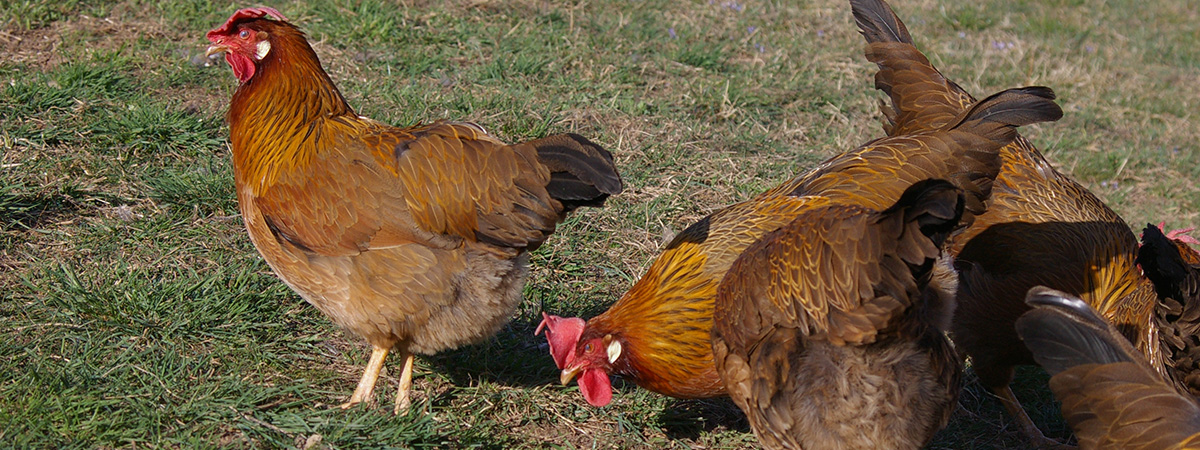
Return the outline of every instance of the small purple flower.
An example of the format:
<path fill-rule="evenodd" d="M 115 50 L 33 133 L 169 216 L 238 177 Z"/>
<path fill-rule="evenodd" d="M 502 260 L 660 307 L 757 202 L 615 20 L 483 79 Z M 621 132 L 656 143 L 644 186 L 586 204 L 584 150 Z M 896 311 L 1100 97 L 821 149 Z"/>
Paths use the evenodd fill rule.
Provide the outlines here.
<path fill-rule="evenodd" d="M 745 6 L 741 4 L 736 1 L 728 1 L 721 4 L 727 8 L 736 12 L 742 12 Z"/>
<path fill-rule="evenodd" d="M 1101 186 L 1103 187 L 1107 187 L 1109 186 L 1109 182 L 1107 181 L 1102 181 Z"/>
<path fill-rule="evenodd" d="M 1094 46 L 1090 45 L 1086 45 L 1085 47 L 1085 51 L 1089 53 L 1094 53 L 1096 50 Z"/>
<path fill-rule="evenodd" d="M 994 49 L 1006 51 L 1015 47 L 1015 45 L 1013 42 L 997 41 L 993 41 L 992 45 Z"/>
<path fill-rule="evenodd" d="M 759 43 L 755 43 L 755 47 L 759 53 L 765 53 L 765 47 L 763 44 Z"/>
<path fill-rule="evenodd" d="M 747 29 L 747 34 L 753 34 L 757 29 L 757 27 L 753 26 L 748 26 Z"/>
<path fill-rule="evenodd" d="M 966 37 L 966 33 L 963 31 L 959 31 L 958 33 L 958 37 L 960 38 L 964 38 Z"/>
<path fill-rule="evenodd" d="M 677 39 L 677 35 L 675 29 L 671 26 L 668 30 L 668 34 L 671 39 Z"/>
<path fill-rule="evenodd" d="M 816 35 L 819 37 L 824 37 L 825 35 L 825 31 L 823 30 L 817 30 Z"/>

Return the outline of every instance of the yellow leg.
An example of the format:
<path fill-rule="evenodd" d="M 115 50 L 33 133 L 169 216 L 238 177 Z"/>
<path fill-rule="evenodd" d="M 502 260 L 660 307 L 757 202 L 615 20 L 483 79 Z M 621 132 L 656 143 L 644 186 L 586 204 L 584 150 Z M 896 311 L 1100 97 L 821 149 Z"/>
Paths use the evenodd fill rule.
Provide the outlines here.
<path fill-rule="evenodd" d="M 349 408 L 363 402 L 371 403 L 373 398 L 372 395 L 373 390 L 383 366 L 384 361 L 389 351 L 387 348 L 373 347 L 372 354 L 362 377 L 359 382 L 355 391 L 349 401 L 339 406 L 343 409 Z"/>
<path fill-rule="evenodd" d="M 406 412 L 411 403 L 409 397 L 409 393 L 412 383 L 412 376 L 414 360 L 414 355 L 411 353 L 407 353 L 404 361 L 404 365 L 401 374 L 398 391 L 395 402 L 394 415 L 400 415 L 402 410 Z"/>
<path fill-rule="evenodd" d="M 1019 402 L 1012 391 L 1010 386 L 1007 385 L 1002 388 L 995 391 L 995 393 L 1008 412 L 1016 421 L 1021 432 L 1035 448 L 1048 449 L 1057 449 L 1061 450 L 1074 449 L 1075 447 L 1047 437 L 1038 429 Z"/>

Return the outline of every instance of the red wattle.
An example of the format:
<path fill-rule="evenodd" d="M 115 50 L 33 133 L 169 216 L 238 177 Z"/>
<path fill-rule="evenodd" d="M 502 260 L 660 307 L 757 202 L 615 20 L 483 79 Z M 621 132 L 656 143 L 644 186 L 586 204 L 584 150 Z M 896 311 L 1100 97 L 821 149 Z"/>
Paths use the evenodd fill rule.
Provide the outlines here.
<path fill-rule="evenodd" d="M 595 369 L 586 369 L 578 381 L 581 392 L 587 402 L 593 406 L 600 407 L 605 406 L 611 402 L 612 396 L 612 388 L 610 378 L 603 370 Z"/>

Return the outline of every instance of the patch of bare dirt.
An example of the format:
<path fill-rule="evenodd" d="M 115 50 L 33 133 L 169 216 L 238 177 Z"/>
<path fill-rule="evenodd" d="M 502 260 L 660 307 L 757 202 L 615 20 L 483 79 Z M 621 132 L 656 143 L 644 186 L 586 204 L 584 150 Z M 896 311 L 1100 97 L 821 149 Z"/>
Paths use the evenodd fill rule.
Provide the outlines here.
<path fill-rule="evenodd" d="M 57 50 L 61 42 L 61 34 L 52 28 L 33 30 L 0 30 L 0 59 L 16 64 L 25 64 L 46 70 L 62 62 L 62 58 Z"/>

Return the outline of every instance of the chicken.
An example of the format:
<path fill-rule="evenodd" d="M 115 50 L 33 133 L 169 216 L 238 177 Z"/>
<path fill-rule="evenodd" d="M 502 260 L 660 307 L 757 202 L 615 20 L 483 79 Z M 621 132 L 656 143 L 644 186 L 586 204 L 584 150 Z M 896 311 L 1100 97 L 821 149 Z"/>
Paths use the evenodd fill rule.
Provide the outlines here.
<path fill-rule="evenodd" d="M 740 252 L 762 236 L 790 222 L 802 211 L 828 199 L 877 211 L 890 207 L 910 184 L 932 177 L 945 178 L 968 193 L 968 211 L 980 214 L 998 163 L 994 150 L 1008 143 L 1014 135 L 1013 126 L 1061 118 L 1062 111 L 1051 101 L 1053 94 L 1048 88 L 1024 88 L 999 93 L 972 115 L 966 114 L 940 131 L 925 136 L 888 138 L 833 157 L 817 167 L 750 200 L 724 208 L 690 226 L 674 238 L 633 287 L 607 311 L 587 321 L 547 315 L 539 329 L 547 328 L 547 339 L 564 384 L 579 375 L 581 392 L 590 404 L 602 407 L 612 399 L 610 375 L 621 375 L 647 389 L 669 396 L 687 398 L 719 396 L 726 394 L 712 359 L 710 339 L 713 307 L 718 283 Z"/>
<path fill-rule="evenodd" d="M 1039 286 L 1030 290 L 1027 301 L 1032 308 L 1016 321 L 1016 329 L 1038 362 L 1052 375 L 1049 385 L 1061 404 L 1064 417 L 1075 432 L 1082 450 L 1141 450 L 1200 449 L 1200 405 L 1194 397 L 1180 392 L 1152 369 L 1141 352 L 1133 348 L 1120 332 L 1102 318 L 1084 301 L 1070 294 Z"/>
<path fill-rule="evenodd" d="M 1175 232 L 1164 234 L 1159 227 L 1148 224 L 1142 232 L 1142 244 L 1138 251 L 1137 262 L 1146 278 L 1150 280 L 1159 299 L 1153 319 L 1158 332 L 1158 339 L 1167 379 L 1173 381 L 1179 391 L 1200 397 L 1200 254 L 1187 244 L 1195 239 Z"/>
<path fill-rule="evenodd" d="M 767 449 L 918 449 L 946 424 L 957 401 L 962 368 L 956 352 L 936 322 L 948 305 L 927 285 L 942 243 L 959 224 L 966 199 L 948 181 L 930 180 L 915 184 L 888 210 L 878 211 L 832 200 L 807 209 L 787 225 L 762 237 L 735 261 L 718 288 L 712 340 L 716 364 L 732 399 L 746 414 L 759 441 Z"/>
<path fill-rule="evenodd" d="M 1034 445 L 1055 447 L 1058 443 L 1045 437 L 1031 421 L 1009 387 L 1015 365 L 1035 363 L 1029 351 L 1021 344 L 1014 327 L 1015 320 L 1030 308 L 1024 302 L 1026 292 L 1034 286 L 1045 285 L 1081 297 L 1119 328 L 1164 375 L 1166 367 L 1153 319 L 1157 299 L 1150 284 L 1140 275 L 1135 264 L 1138 244 L 1128 225 L 1099 199 L 1075 181 L 1055 170 L 1036 148 L 1024 138 L 1018 138 L 999 152 L 1003 164 L 995 181 L 988 210 L 963 232 L 952 237 L 945 248 L 948 256 L 936 271 L 939 287 L 958 300 L 951 329 L 955 344 L 972 358 L 972 368 L 982 384 L 998 396 L 1023 433 Z M 973 96 L 945 77 L 916 49 L 905 25 L 882 0 L 850 0 L 855 19 L 869 45 L 887 49 L 909 63 L 883 66 L 876 75 L 876 85 L 891 97 L 891 105 L 881 105 L 887 120 L 884 130 L 891 134 L 927 133 L 940 127 L 975 102 Z"/>
<path fill-rule="evenodd" d="M 210 55 L 224 54 L 239 82 L 228 113 L 237 194 L 241 213 L 252 242 L 277 275 L 297 293 L 340 326 L 367 341 L 373 350 L 363 377 L 345 407 L 373 400 L 372 392 L 387 353 L 394 351 L 404 362 L 395 412 L 407 408 L 414 354 L 429 354 L 486 339 L 505 324 L 520 301 L 530 253 L 546 240 L 566 213 L 579 206 L 599 206 L 624 187 L 608 151 L 580 136 L 569 133 L 514 145 L 504 144 L 473 123 L 441 122 L 399 129 L 356 115 L 327 75 L 303 33 L 270 7 L 238 10 L 226 23 L 207 33 Z"/>

